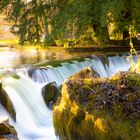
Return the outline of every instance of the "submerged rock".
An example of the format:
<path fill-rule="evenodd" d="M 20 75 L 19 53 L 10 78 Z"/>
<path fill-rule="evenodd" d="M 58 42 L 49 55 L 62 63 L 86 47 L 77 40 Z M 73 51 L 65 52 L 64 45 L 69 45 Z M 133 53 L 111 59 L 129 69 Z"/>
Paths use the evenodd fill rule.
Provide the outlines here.
<path fill-rule="evenodd" d="M 17 133 L 13 126 L 10 125 L 7 117 L 6 119 L 2 117 L 0 117 L 0 140 L 18 140 Z"/>
<path fill-rule="evenodd" d="M 98 57 L 102 63 L 104 65 L 110 66 L 109 65 L 109 61 L 106 55 L 101 54 L 97 54 L 96 57 Z"/>
<path fill-rule="evenodd" d="M 28 72 L 29 77 L 34 81 L 40 83 L 44 83 L 46 80 L 44 76 L 42 75 L 42 71 L 47 70 L 47 67 L 29 67 Z"/>
<path fill-rule="evenodd" d="M 136 140 L 140 138 L 140 74 L 136 73 L 126 72 L 121 72 L 110 78 L 80 78 L 71 78 L 65 82 L 62 86 L 62 97 L 60 102 L 54 107 L 53 116 L 54 125 L 56 133 L 60 138 L 62 140 L 120 140 Z"/>
<path fill-rule="evenodd" d="M 52 108 L 52 106 L 55 102 L 56 103 L 57 100 L 60 95 L 60 91 L 56 83 L 57 82 L 52 82 L 46 85 L 42 88 L 42 93 L 44 100 L 46 104 L 49 108 Z"/>
<path fill-rule="evenodd" d="M 0 83 L 0 103 L 11 116 L 15 122 L 16 120 L 16 113 L 13 105 L 5 90 L 3 90 L 2 85 L 2 83 Z"/>

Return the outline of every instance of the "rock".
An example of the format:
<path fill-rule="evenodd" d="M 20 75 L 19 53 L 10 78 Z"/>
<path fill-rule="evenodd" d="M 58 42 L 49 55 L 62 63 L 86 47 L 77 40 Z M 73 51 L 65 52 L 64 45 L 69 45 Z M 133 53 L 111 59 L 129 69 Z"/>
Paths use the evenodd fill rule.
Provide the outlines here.
<path fill-rule="evenodd" d="M 98 78 L 101 76 L 96 72 L 95 72 L 92 66 L 91 67 L 87 67 L 83 69 L 79 72 L 71 76 L 69 79 L 80 79 L 91 78 L 96 77 L 94 78 Z"/>
<path fill-rule="evenodd" d="M 105 65 L 109 66 L 109 62 L 107 56 L 102 54 L 97 54 L 96 57 L 98 57 L 101 61 L 103 65 Z"/>
<path fill-rule="evenodd" d="M 16 113 L 13 105 L 10 99 L 5 91 L 4 89 L 3 91 L 2 84 L 1 82 L 0 84 L 0 103 L 11 116 L 15 122 L 16 120 Z"/>
<path fill-rule="evenodd" d="M 31 79 L 36 69 L 35 67 L 31 67 L 28 69 L 28 74 L 30 78 L 31 76 Z"/>
<path fill-rule="evenodd" d="M 46 80 L 42 73 L 42 70 L 47 70 L 47 68 L 45 67 L 38 67 L 40 68 L 36 67 L 30 67 L 28 70 L 28 74 L 31 79 L 36 82 L 40 83 L 44 83 Z"/>
<path fill-rule="evenodd" d="M 70 78 L 62 84 L 62 95 L 61 99 L 54 108 L 53 113 L 53 119 L 56 135 L 60 137 L 60 139 L 73 140 L 89 140 L 93 139 L 98 140 L 119 140 L 117 139 L 126 140 L 136 140 L 140 138 L 140 93 L 140 74 L 133 72 L 120 72 L 114 76 L 110 78 L 89 78 L 88 80 L 86 76 L 81 76 L 75 75 L 79 78 Z"/>
<path fill-rule="evenodd" d="M 51 108 L 54 103 L 56 103 L 57 100 L 60 95 L 60 91 L 56 83 L 57 82 L 52 82 L 46 85 L 42 88 L 42 94 L 45 102 L 47 106 Z"/>
<path fill-rule="evenodd" d="M 94 125 L 93 125 L 91 120 L 88 120 L 91 125 L 87 125 L 87 122 L 86 124 L 85 119 L 86 115 L 84 110 L 77 110 L 77 113 L 72 116 L 68 124 L 68 131 L 69 135 L 72 140 L 83 140 L 81 139 L 87 140 L 87 139 L 91 140 L 93 137 L 94 133 L 91 135 L 90 131 L 88 131 L 89 129 L 92 130 L 94 129 Z"/>
<path fill-rule="evenodd" d="M 8 118 L 2 117 L 0 117 L 0 140 L 18 140 L 17 133 L 14 127 L 9 124 Z"/>

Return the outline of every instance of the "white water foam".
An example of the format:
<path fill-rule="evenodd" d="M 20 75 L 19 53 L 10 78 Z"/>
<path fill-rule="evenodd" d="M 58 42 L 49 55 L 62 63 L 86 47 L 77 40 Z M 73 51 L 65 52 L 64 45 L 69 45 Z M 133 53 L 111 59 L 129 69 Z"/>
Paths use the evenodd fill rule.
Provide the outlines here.
<path fill-rule="evenodd" d="M 61 63 L 61 66 L 55 67 L 49 67 L 45 69 L 39 68 L 34 70 L 31 77 L 35 82 L 41 83 L 45 83 L 46 84 L 55 81 L 59 87 L 63 82 L 63 81 L 75 73 L 86 67 L 92 66 L 95 71 L 99 73 L 100 77 L 109 77 L 120 71 L 128 71 L 131 65 L 129 61 L 126 60 L 127 57 L 124 55 L 122 56 L 116 56 L 108 57 L 108 66 L 107 64 L 103 64 L 101 60 L 97 57 L 96 56 L 92 56 L 92 58 L 85 58 L 84 61 L 79 62 L 77 61 L 73 61 L 69 63 L 70 62 Z"/>
<path fill-rule="evenodd" d="M 20 78 L 21 79 L 15 79 L 11 77 L 9 78 L 4 79 L 3 82 L 4 88 L 8 94 L 8 95 L 10 98 L 11 99 L 16 111 L 16 122 L 14 125 L 18 133 L 18 136 L 20 140 L 56 140 L 56 136 L 55 135 L 53 126 L 52 121 L 52 113 L 46 106 L 43 100 L 40 89 L 41 89 L 41 86 L 36 83 L 33 82 L 33 81 L 22 74 L 19 74 Z"/>

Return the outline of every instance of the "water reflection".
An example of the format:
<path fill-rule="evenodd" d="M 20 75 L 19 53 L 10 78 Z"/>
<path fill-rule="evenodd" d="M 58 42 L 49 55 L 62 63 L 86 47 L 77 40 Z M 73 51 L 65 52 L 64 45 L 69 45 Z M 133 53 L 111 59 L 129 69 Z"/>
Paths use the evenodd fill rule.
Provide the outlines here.
<path fill-rule="evenodd" d="M 59 49 L 53 48 L 49 49 L 45 49 L 25 48 L 15 48 L 1 47 L 0 50 L 0 68 L 18 67 L 19 66 L 26 64 L 26 65 L 35 63 L 39 62 L 43 62 L 45 60 L 62 60 L 74 58 L 83 56 L 92 55 L 93 53 L 93 52 L 69 52 L 64 49 L 57 48 Z M 95 54 L 95 51 L 94 53 Z"/>
<path fill-rule="evenodd" d="M 6 48 L 0 48 L 0 68 L 4 68 L 13 67 L 19 66 L 25 64 L 30 64 L 42 61 L 46 59 L 46 52 L 44 50 L 32 49 L 20 49 L 10 48 L 4 47 Z"/>

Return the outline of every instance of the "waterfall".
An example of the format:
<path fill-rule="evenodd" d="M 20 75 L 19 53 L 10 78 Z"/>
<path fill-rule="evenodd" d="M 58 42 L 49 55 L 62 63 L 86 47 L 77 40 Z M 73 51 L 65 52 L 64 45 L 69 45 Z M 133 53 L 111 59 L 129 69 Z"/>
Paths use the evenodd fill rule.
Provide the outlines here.
<path fill-rule="evenodd" d="M 52 119 L 52 112 L 48 110 L 45 104 L 41 95 L 41 87 L 39 84 L 35 83 L 30 79 L 24 75 L 20 73 L 19 72 L 20 79 L 15 79 L 11 77 L 7 78 L 6 78 L 2 81 L 3 83 L 4 88 L 12 101 L 16 111 L 16 123 L 13 124 L 16 129 L 18 133 L 18 136 L 20 140 L 54 140 L 56 139 L 53 128 Z"/>
<path fill-rule="evenodd" d="M 6 77 L 2 79 L 2 82 L 3 86 L 11 100 L 15 108 L 16 112 L 16 120 L 15 124 L 10 118 L 10 123 L 15 127 L 18 133 L 18 136 L 20 140 L 55 140 L 57 139 L 55 135 L 52 120 L 52 111 L 48 110 L 44 102 L 42 97 L 41 90 L 44 85 L 53 81 L 54 81 L 59 85 L 61 85 L 64 80 L 69 77 L 75 73 L 88 66 L 92 66 L 95 71 L 99 73 L 100 77 L 107 77 L 111 76 L 121 70 L 126 71 L 130 68 L 130 64 L 131 63 L 126 60 L 127 56 L 124 55 L 120 56 L 110 56 L 106 57 L 106 62 L 108 63 L 103 63 L 103 62 L 99 57 L 95 56 L 88 57 L 83 59 L 82 61 L 78 61 L 62 62 L 60 66 L 55 67 L 51 67 L 51 66 L 43 68 L 31 68 L 17 71 L 17 75 L 21 78 L 18 79 L 11 77 L 6 76 Z M 6 112 L 0 105 L 0 115 L 6 114 Z M 135 62 L 137 60 L 136 56 L 135 58 Z"/>
<path fill-rule="evenodd" d="M 99 73 L 100 77 L 109 77 L 120 71 L 128 71 L 131 65 L 129 61 L 127 61 L 127 56 L 125 55 L 121 55 L 123 56 L 110 56 L 106 58 L 108 63 L 109 64 L 103 64 L 101 60 L 101 59 L 96 56 L 92 56 L 89 58 L 84 58 L 84 60 L 79 62 L 77 61 L 73 61 L 61 63 L 61 65 L 56 67 L 38 68 L 33 70 L 31 75 L 30 76 L 35 82 L 42 83 L 46 83 L 46 84 L 51 82 L 54 81 L 59 85 L 61 85 L 65 79 L 66 79 L 75 73 L 86 67 L 91 66 L 92 66 L 95 71 Z M 138 58 L 134 57 L 135 59 L 134 58 L 135 62 L 137 59 Z"/>

